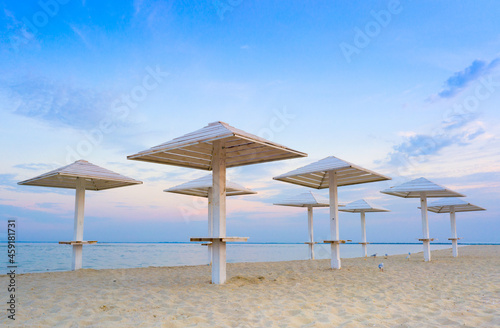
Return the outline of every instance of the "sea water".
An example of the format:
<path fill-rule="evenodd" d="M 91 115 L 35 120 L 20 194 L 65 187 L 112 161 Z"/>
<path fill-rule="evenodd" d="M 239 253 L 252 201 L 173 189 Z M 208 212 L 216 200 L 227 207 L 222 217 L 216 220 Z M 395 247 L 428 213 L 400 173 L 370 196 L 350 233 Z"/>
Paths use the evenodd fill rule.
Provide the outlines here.
<path fill-rule="evenodd" d="M 208 252 L 207 247 L 197 243 L 100 243 L 96 244 L 83 246 L 83 268 L 106 269 L 171 266 L 202 265 L 208 264 Z M 72 247 L 68 245 L 60 245 L 56 243 L 16 243 L 16 257 L 17 273 L 64 271 L 71 270 Z M 302 244 L 237 244 L 227 244 L 227 262 L 259 262 L 301 260 L 309 259 L 309 252 L 308 245 Z M 378 256 L 404 254 L 422 252 L 422 244 L 369 244 L 368 249 L 368 255 L 378 253 Z M 362 257 L 361 245 L 352 243 L 341 245 L 341 258 L 347 258 Z M 8 270 L 7 243 L 0 243 L 0 274 L 5 274 Z M 314 249 L 316 259 L 330 259 L 330 244 L 317 244 Z M 431 244 L 431 250 L 451 248 L 451 245 L 441 244 Z"/>

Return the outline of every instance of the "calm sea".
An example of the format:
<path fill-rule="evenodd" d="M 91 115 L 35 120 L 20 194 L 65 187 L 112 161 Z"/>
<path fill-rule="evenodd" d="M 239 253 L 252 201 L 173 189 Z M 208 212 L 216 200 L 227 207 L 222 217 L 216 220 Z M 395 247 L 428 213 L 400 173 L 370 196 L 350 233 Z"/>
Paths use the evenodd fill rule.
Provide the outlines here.
<path fill-rule="evenodd" d="M 93 245 L 83 245 L 83 268 L 102 269 L 131 268 L 155 266 L 169 266 L 202 265 L 208 263 L 207 247 L 191 243 L 100 243 Z M 71 269 L 72 246 L 66 245 L 60 245 L 56 243 L 16 243 L 17 273 L 22 273 L 56 271 L 67 271 Z M 227 244 L 227 262 L 255 262 L 301 260 L 308 259 L 308 246 L 304 244 Z M 370 244 L 368 248 L 369 255 L 377 252 L 379 256 L 422 252 L 422 244 Z M 341 246 L 341 257 L 350 258 L 362 256 L 360 244 L 346 244 Z M 8 271 L 7 243 L 0 243 L 0 274 L 4 274 Z M 315 259 L 326 259 L 330 257 L 330 247 L 326 244 L 317 244 L 315 248 Z M 451 245 L 435 244 L 430 246 L 432 250 L 451 248 Z"/>

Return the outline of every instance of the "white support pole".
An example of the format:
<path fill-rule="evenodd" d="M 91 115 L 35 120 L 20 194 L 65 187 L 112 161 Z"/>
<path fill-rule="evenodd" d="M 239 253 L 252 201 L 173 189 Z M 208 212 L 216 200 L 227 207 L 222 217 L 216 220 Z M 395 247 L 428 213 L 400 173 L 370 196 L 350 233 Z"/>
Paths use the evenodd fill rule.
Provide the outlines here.
<path fill-rule="evenodd" d="M 213 233 L 214 237 L 226 237 L 226 154 L 223 141 L 218 140 L 213 142 L 213 155 L 212 159 L 213 171 Z M 224 284 L 226 280 L 226 242 L 213 242 L 212 253 L 212 284 Z"/>
<path fill-rule="evenodd" d="M 338 242 L 331 243 L 331 267 L 335 269 L 340 269 L 341 267 L 340 253 L 339 234 L 338 206 L 337 175 L 335 171 L 328 171 L 329 187 L 330 214 L 330 227 L 331 239 Z"/>
<path fill-rule="evenodd" d="M 310 259 L 314 259 L 314 245 L 313 226 L 313 210 L 312 206 L 309 206 L 307 207 L 308 211 L 308 225 L 309 239 L 310 245 L 309 243 L 310 253 Z"/>
<path fill-rule="evenodd" d="M 453 257 L 458 257 L 458 243 L 456 227 L 456 215 L 454 206 L 451 206 L 450 211 L 450 219 L 451 225 L 452 241 Z"/>
<path fill-rule="evenodd" d="M 427 202 L 427 198 L 425 193 L 421 193 L 420 197 L 421 207 L 422 225 L 423 239 L 427 239 L 423 241 L 423 243 L 424 261 L 431 261 L 430 245 L 429 234 L 428 213 Z"/>
<path fill-rule="evenodd" d="M 367 243 L 366 233 L 366 229 L 365 212 L 363 211 L 360 212 L 361 217 L 362 243 L 363 243 L 362 246 L 363 256 L 366 257 L 367 257 L 367 246 L 366 241 Z"/>
<path fill-rule="evenodd" d="M 74 223 L 74 232 L 73 241 L 83 241 L 84 212 L 85 196 L 85 178 L 76 178 L 75 206 Z M 77 270 L 82 268 L 82 247 L 81 243 L 80 245 L 72 245 L 72 271 Z"/>
<path fill-rule="evenodd" d="M 208 237 L 213 237 L 213 188 L 208 188 Z M 208 247 L 208 264 L 211 265 L 212 263 L 212 246 L 209 242 L 207 249 Z"/>

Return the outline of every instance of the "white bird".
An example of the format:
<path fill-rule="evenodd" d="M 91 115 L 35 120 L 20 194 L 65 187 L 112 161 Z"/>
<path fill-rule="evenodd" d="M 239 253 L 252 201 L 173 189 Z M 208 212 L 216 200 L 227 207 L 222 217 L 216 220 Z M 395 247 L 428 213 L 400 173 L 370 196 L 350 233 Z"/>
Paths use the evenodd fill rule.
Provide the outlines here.
<path fill-rule="evenodd" d="M 378 265 L 379 270 L 383 272 L 384 270 L 383 271 L 384 266 L 383 262 Z"/>
<path fill-rule="evenodd" d="M 378 253 L 374 253 L 376 254 L 372 254 L 371 257 L 376 257 Z"/>

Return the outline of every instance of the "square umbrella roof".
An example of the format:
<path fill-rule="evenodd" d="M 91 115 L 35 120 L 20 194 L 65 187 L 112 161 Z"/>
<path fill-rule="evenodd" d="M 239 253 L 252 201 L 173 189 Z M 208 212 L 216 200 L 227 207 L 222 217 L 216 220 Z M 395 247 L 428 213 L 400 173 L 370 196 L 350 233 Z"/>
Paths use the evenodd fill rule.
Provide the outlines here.
<path fill-rule="evenodd" d="M 465 195 L 459 193 L 446 188 L 428 180 L 422 177 L 402 184 L 397 186 L 394 186 L 388 189 L 381 191 L 382 193 L 405 198 L 421 198 L 421 193 L 425 193 L 426 197 L 430 197 L 434 198 L 441 197 L 465 197 Z"/>
<path fill-rule="evenodd" d="M 291 171 L 273 178 L 273 179 L 300 185 L 312 188 L 320 189 L 329 188 L 329 181 L 327 173 L 330 171 L 336 171 L 338 178 L 338 186 L 344 186 L 379 181 L 390 180 L 391 178 L 361 167 L 333 156 L 331 156 Z"/>
<path fill-rule="evenodd" d="M 307 156 L 307 154 L 286 147 L 233 127 L 226 123 L 218 121 L 210 124 L 200 129 L 149 149 L 127 157 L 128 159 L 193 168 L 197 169 L 212 170 L 212 164 L 213 142 L 217 140 L 225 140 L 224 147 L 226 151 L 226 167 L 233 167 L 252 164 L 268 162 Z"/>
<path fill-rule="evenodd" d="M 143 184 L 141 182 L 93 164 L 84 160 L 78 160 L 76 162 L 41 175 L 18 183 L 20 185 L 25 185 L 51 187 L 61 188 L 76 189 L 76 178 L 85 178 L 85 190 L 102 190 L 138 184 Z"/>
<path fill-rule="evenodd" d="M 199 178 L 164 190 L 164 192 L 168 192 L 188 195 L 208 198 L 208 194 L 209 188 L 211 188 L 213 183 L 211 174 Z M 239 184 L 226 180 L 226 196 L 232 196 L 254 194 L 258 193 L 250 189 L 246 188 Z"/>
<path fill-rule="evenodd" d="M 288 206 L 299 207 L 329 207 L 329 200 L 325 197 L 309 191 L 284 200 L 284 201 L 278 203 L 274 203 L 274 205 Z"/>
<path fill-rule="evenodd" d="M 451 213 L 451 208 L 452 206 L 455 212 L 480 211 L 484 211 L 485 209 L 467 202 L 459 198 L 447 198 L 443 199 L 440 199 L 428 205 L 428 210 L 435 213 Z"/>
<path fill-rule="evenodd" d="M 347 204 L 344 208 L 339 208 L 339 211 L 354 213 L 365 212 L 390 212 L 389 210 L 382 207 L 372 205 L 372 204 L 367 201 L 363 199 L 362 199 Z"/>

